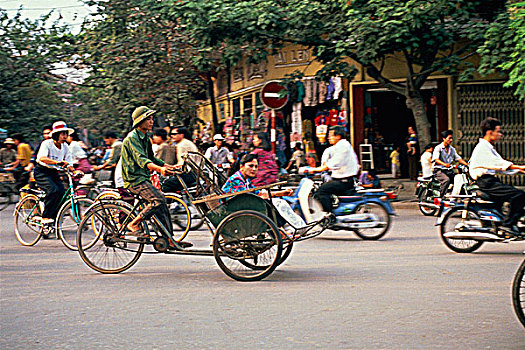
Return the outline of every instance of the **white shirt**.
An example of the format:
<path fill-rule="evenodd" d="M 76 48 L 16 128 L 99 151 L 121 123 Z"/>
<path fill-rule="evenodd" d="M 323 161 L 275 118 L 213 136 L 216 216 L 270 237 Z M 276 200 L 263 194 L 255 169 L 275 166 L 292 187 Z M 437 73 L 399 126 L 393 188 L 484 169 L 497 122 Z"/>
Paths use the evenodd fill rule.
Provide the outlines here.
<path fill-rule="evenodd" d="M 456 161 L 462 158 L 457 154 L 457 153 L 454 147 L 450 146 L 448 148 L 448 152 L 443 143 L 440 143 L 439 145 L 435 147 L 432 156 L 432 160 L 434 163 L 436 159 L 438 159 L 445 163 L 450 164 L 455 161 Z M 442 165 L 435 163 L 434 168 L 448 169 L 448 168 Z"/>
<path fill-rule="evenodd" d="M 80 142 L 76 141 L 72 141 L 70 145 L 68 146 L 72 155 L 74 159 L 74 162 L 77 163 L 81 159 L 87 158 L 87 154 L 81 146 Z"/>
<path fill-rule="evenodd" d="M 497 171 L 506 171 L 513 163 L 502 158 L 490 142 L 484 139 L 479 139 L 479 142 L 473 150 L 469 163 L 469 172 L 471 177 L 476 180 L 483 175 L 487 174 L 491 175 L 495 175 Z"/>
<path fill-rule="evenodd" d="M 427 177 L 432 176 L 432 153 L 430 152 L 424 152 L 421 157 L 420 159 L 422 167 L 422 175 L 423 177 Z"/>
<path fill-rule="evenodd" d="M 124 186 L 124 182 L 122 172 L 122 164 L 121 159 L 120 159 L 117 164 L 115 169 L 114 176 L 115 186 L 118 188 L 123 188 Z"/>
<path fill-rule="evenodd" d="M 49 139 L 42 142 L 36 159 L 37 163 L 43 166 L 51 168 L 58 168 L 53 165 L 46 164 L 40 161 L 41 157 L 47 157 L 53 160 L 58 161 L 65 161 L 72 165 L 73 161 L 73 157 L 66 143 L 62 143 L 61 148 L 57 148 L 53 140 L 54 139 Z"/>
<path fill-rule="evenodd" d="M 359 170 L 359 164 L 357 156 L 350 143 L 345 139 L 341 139 L 334 145 L 326 149 L 323 155 L 322 159 L 326 159 L 325 163 L 332 172 L 332 178 L 336 179 L 340 179 L 356 175 Z M 329 156 L 325 157 L 327 151 Z"/>

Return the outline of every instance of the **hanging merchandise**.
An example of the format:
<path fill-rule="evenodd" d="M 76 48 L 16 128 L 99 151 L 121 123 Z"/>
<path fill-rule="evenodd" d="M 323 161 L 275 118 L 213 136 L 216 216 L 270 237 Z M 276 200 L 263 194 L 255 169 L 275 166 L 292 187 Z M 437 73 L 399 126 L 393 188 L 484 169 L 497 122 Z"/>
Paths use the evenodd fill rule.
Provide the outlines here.
<path fill-rule="evenodd" d="M 334 77 L 333 79 L 334 83 L 334 92 L 333 99 L 339 99 L 339 96 L 342 91 L 342 78 L 338 77 Z"/>
<path fill-rule="evenodd" d="M 303 120 L 302 125 L 302 131 L 303 139 L 308 140 L 313 140 L 313 132 L 312 121 L 310 120 Z"/>
<path fill-rule="evenodd" d="M 328 130 L 328 128 L 329 116 L 326 111 L 320 111 L 316 116 L 315 120 L 316 132 L 316 136 L 318 139 L 320 144 L 325 144 L 326 142 L 326 138 Z"/>
<path fill-rule="evenodd" d="M 295 82 L 297 89 L 297 97 L 295 101 L 299 103 L 302 102 L 305 96 L 305 87 L 303 82 L 298 80 L 298 81 Z"/>
<path fill-rule="evenodd" d="M 324 82 L 320 82 L 319 81 L 318 86 L 319 104 L 325 103 L 328 90 L 327 84 Z"/>
<path fill-rule="evenodd" d="M 291 124 L 291 135 L 290 140 L 292 146 L 296 141 L 301 141 L 302 139 L 302 130 L 301 115 L 302 103 L 298 102 L 300 103 L 295 103 L 292 105 Z"/>
<path fill-rule="evenodd" d="M 305 92 L 304 105 L 307 106 L 316 106 L 318 102 L 318 86 L 317 81 L 311 78 L 309 78 L 304 80 Z"/>
<path fill-rule="evenodd" d="M 333 99 L 335 87 L 334 80 L 333 78 L 330 78 L 327 88 L 327 91 L 326 100 L 331 100 Z"/>

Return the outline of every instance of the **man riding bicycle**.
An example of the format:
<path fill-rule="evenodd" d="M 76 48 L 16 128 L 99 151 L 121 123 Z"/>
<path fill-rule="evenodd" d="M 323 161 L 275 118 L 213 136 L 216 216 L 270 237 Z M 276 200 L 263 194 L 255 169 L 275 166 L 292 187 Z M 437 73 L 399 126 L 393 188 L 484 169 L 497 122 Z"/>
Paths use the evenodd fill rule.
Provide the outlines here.
<path fill-rule="evenodd" d="M 165 176 L 170 174 L 175 168 L 154 157 L 151 143 L 147 134 L 153 129 L 153 115 L 156 111 L 144 106 L 135 109 L 132 115 L 133 129 L 124 140 L 121 153 L 122 175 L 124 182 L 124 188 L 128 189 L 131 193 L 140 197 L 147 202 L 146 206 L 126 227 L 131 233 L 126 234 L 146 239 L 147 235 L 141 228 L 141 223 L 155 215 L 167 231 L 172 235 L 173 229 L 169 211 L 165 198 L 162 192 L 154 187 L 150 179 L 150 171 L 156 171 Z M 182 249 L 181 244 L 168 239 L 171 249 Z"/>
<path fill-rule="evenodd" d="M 514 234 L 520 234 L 519 230 L 516 225 L 520 217 L 524 214 L 525 206 L 525 192 L 507 184 L 501 182 L 495 175 L 497 171 L 518 172 L 525 173 L 525 165 L 516 165 L 502 158 L 493 146 L 495 142 L 499 141 L 502 137 L 501 122 L 497 119 L 489 117 L 481 122 L 481 126 L 483 137 L 479 141 L 472 153 L 469 163 L 469 173 L 482 191 L 486 193 L 497 203 L 501 205 L 505 202 L 510 202 L 510 209 L 504 214 L 504 220 L 501 229 Z"/>

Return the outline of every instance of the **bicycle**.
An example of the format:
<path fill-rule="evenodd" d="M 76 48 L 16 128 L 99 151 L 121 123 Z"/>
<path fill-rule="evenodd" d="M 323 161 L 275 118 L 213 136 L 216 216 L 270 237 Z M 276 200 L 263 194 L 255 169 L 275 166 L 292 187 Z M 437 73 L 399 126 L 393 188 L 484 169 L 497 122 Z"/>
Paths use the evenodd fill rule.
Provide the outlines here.
<path fill-rule="evenodd" d="M 41 239 L 43 235 L 49 235 L 55 233 L 65 246 L 71 250 L 77 250 L 76 239 L 76 232 L 84 213 L 94 202 L 88 198 L 76 195 L 74 189 L 73 173 L 66 169 L 64 169 L 69 185 L 60 202 L 60 207 L 54 224 L 42 224 L 41 220 L 44 209 L 44 204 L 43 200 L 46 195 L 43 190 L 29 188 L 20 190 L 21 193 L 27 193 L 24 197 L 20 199 L 14 210 L 15 230 L 15 234 L 18 241 L 25 246 L 33 246 Z"/>
<path fill-rule="evenodd" d="M 513 306 L 516 314 L 521 323 L 525 328 L 525 261 L 524 259 L 517 271 L 513 282 L 512 289 L 512 294 Z"/>
<path fill-rule="evenodd" d="M 138 260 L 142 254 L 156 254 L 160 253 L 186 255 L 213 256 L 223 272 L 230 277 L 239 281 L 257 281 L 269 276 L 289 255 L 294 240 L 298 240 L 316 236 L 328 226 L 327 217 L 307 224 L 303 227 L 296 227 L 281 216 L 272 202 L 270 187 L 282 186 L 285 182 L 266 185 L 233 193 L 226 194 L 220 189 L 225 179 L 208 160 L 198 153 L 189 152 L 185 159 L 185 165 L 181 171 L 192 172 L 196 179 L 195 195 L 191 197 L 192 202 L 204 218 L 204 222 L 212 235 L 212 249 L 191 249 L 178 244 L 174 236 L 168 232 L 155 215 L 141 223 L 141 230 L 146 234 L 143 239 L 130 235 L 126 227 L 136 216 L 143 201 L 138 197 L 133 206 L 120 199 L 102 198 L 87 210 L 77 231 L 77 238 L 79 254 L 88 267 L 100 273 L 113 274 L 122 272 L 132 267 Z M 258 190 L 268 190 L 269 201 L 250 193 Z M 287 224 L 294 233 L 290 234 L 277 227 Z M 145 246 L 152 246 L 154 250 L 144 250 Z M 184 188 L 188 190 L 186 184 L 182 181 Z"/>
<path fill-rule="evenodd" d="M 14 178 L 11 173 L 0 173 L 0 211 L 6 208 L 9 204 L 14 203 L 13 197 L 18 194 L 16 187 Z"/>

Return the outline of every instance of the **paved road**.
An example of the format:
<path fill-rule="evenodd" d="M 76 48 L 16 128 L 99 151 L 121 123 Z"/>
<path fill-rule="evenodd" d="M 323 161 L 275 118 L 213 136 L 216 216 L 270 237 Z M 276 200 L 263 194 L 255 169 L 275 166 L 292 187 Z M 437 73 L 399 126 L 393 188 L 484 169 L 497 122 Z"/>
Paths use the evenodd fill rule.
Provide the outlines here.
<path fill-rule="evenodd" d="M 434 219 L 420 216 L 415 210 L 399 210 L 392 231 L 382 240 L 375 242 L 362 241 L 349 233 L 329 232 L 316 239 L 298 243 L 289 259 L 266 280 L 254 283 L 240 283 L 227 278 L 210 257 L 144 256 L 131 270 L 119 275 L 101 275 L 87 268 L 75 252 L 67 251 L 59 241 L 41 241 L 34 247 L 21 247 L 14 237 L 10 212 L 0 212 L 1 329 L 0 348 L 7 349 L 128 349 L 133 347 L 157 349 L 240 349 L 253 348 L 316 349 L 348 348 L 365 349 L 525 349 L 525 330 L 518 322 L 511 307 L 510 288 L 513 276 L 524 256 L 525 244 L 488 244 L 475 254 L 463 255 L 452 253 L 441 242 L 433 225 Z M 201 245 L 210 245 L 207 231 L 198 231 L 191 240 Z"/>

